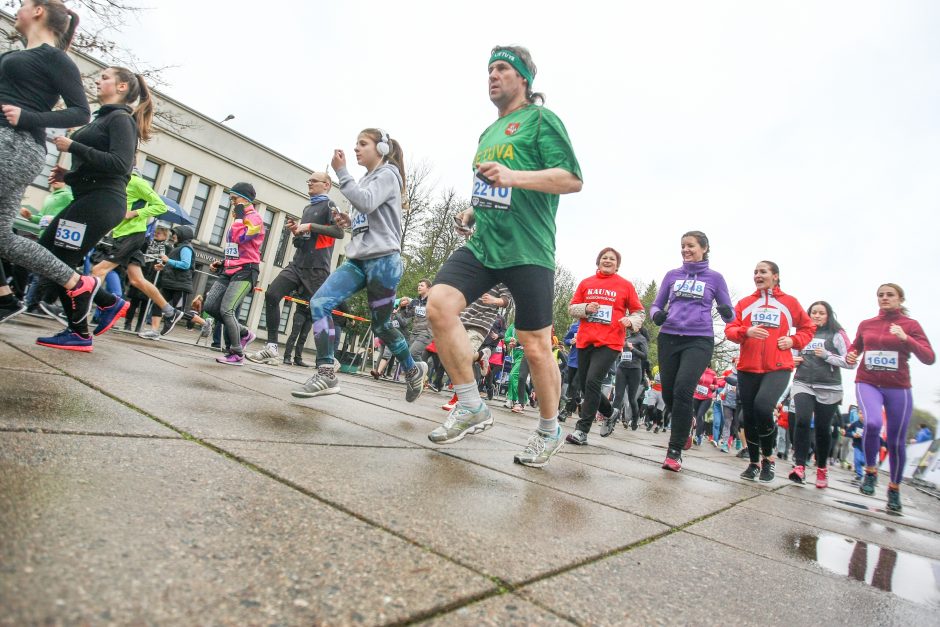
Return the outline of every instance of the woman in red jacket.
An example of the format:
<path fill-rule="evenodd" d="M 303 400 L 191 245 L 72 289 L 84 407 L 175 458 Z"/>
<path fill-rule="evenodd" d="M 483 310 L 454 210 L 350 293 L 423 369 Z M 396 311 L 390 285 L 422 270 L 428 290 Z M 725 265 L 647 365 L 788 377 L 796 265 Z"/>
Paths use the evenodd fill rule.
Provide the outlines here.
<path fill-rule="evenodd" d="M 879 285 L 877 296 L 880 310 L 877 317 L 861 322 L 846 361 L 851 365 L 861 361 L 856 378 L 856 397 L 865 421 L 863 440 L 866 468 L 860 491 L 867 495 L 874 495 L 876 484 L 883 414 L 887 425 L 887 440 L 890 474 L 887 496 L 887 513 L 900 514 L 902 510 L 899 491 L 906 459 L 906 433 L 913 409 L 910 375 L 908 362 L 912 353 L 923 363 L 929 365 L 935 362 L 935 354 L 919 322 L 907 316 L 903 289 L 895 283 Z M 858 357 L 864 351 L 864 360 Z"/>
<path fill-rule="evenodd" d="M 813 338 L 815 327 L 797 300 L 780 289 L 779 268 L 775 262 L 760 261 L 754 271 L 754 282 L 757 289 L 753 294 L 739 301 L 735 308 L 735 319 L 726 325 L 725 334 L 728 339 L 741 345 L 738 366 L 738 392 L 743 410 L 743 420 L 750 462 L 741 477 L 752 481 L 758 478 L 762 483 L 774 480 L 774 453 L 776 430 L 774 419 L 774 408 L 786 390 L 794 365 L 790 349 L 800 350 Z"/>
<path fill-rule="evenodd" d="M 701 445 L 705 430 L 705 417 L 712 404 L 715 390 L 725 384 L 711 367 L 707 367 L 699 379 L 693 395 L 693 427 L 695 434 L 695 446 Z M 686 443 L 690 445 L 691 441 Z"/>
<path fill-rule="evenodd" d="M 566 437 L 567 442 L 578 445 L 587 444 L 587 436 L 599 407 L 603 405 L 602 413 L 608 418 L 614 409 L 601 392 L 602 382 L 614 361 L 620 354 L 625 341 L 627 325 L 638 331 L 645 318 L 645 311 L 632 283 L 617 274 L 621 261 L 621 254 L 609 246 L 601 251 L 596 260 L 598 270 L 595 275 L 581 281 L 572 299 L 569 309 L 570 316 L 582 319 L 577 335 L 578 363 L 578 373 L 584 396 L 581 407 L 581 413 L 575 431 Z"/>

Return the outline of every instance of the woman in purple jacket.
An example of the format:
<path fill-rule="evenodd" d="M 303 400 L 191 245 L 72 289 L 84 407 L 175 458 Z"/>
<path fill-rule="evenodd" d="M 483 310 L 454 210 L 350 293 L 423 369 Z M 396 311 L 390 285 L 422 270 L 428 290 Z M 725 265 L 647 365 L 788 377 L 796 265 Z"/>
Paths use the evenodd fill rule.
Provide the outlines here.
<path fill-rule="evenodd" d="M 710 249 L 707 236 L 699 231 L 689 231 L 681 237 L 682 266 L 667 273 L 662 282 L 656 299 L 650 311 L 653 322 L 662 327 L 658 340 L 658 354 L 663 400 L 672 415 L 672 426 L 667 454 L 662 468 L 677 472 L 681 469 L 681 452 L 691 447 L 691 436 L 693 397 L 698 380 L 710 362 L 714 347 L 712 308 L 716 302 L 719 314 L 726 323 L 735 317 L 727 286 L 723 276 L 709 268 L 708 255 Z"/>

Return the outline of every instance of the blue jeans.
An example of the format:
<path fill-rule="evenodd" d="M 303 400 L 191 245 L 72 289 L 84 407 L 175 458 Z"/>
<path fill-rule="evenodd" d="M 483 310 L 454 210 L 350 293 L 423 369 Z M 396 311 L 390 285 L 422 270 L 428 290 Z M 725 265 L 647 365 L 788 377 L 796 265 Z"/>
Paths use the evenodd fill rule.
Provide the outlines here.
<path fill-rule="evenodd" d="M 854 458 L 854 470 L 857 478 L 861 479 L 862 478 L 865 465 L 865 455 L 863 450 L 859 448 L 853 446 Z"/>
<path fill-rule="evenodd" d="M 317 365 L 332 365 L 336 335 L 331 311 L 360 290 L 365 289 L 371 313 L 371 326 L 373 331 L 399 360 L 406 371 L 412 370 L 415 363 L 409 352 L 408 344 L 401 332 L 390 324 L 390 320 L 394 305 L 395 295 L 403 270 L 400 253 L 395 253 L 378 258 L 365 260 L 349 259 L 335 270 L 311 298 L 310 306 L 317 357 Z"/>

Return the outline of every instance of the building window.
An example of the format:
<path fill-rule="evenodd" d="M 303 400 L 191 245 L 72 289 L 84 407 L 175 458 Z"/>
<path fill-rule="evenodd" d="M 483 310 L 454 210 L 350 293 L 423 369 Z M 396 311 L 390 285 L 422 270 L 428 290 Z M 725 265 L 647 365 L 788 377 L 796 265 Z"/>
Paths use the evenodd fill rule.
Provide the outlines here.
<path fill-rule="evenodd" d="M 60 154 L 52 139 L 55 135 L 61 135 L 65 132 L 60 129 L 47 129 L 46 136 L 46 153 L 45 160 L 40 173 L 32 182 L 33 185 L 48 191 L 49 187 L 48 177 L 57 163 Z"/>
<path fill-rule="evenodd" d="M 151 187 L 155 188 L 157 179 L 159 175 L 161 166 L 148 158 L 145 158 L 141 172 L 141 176 L 149 183 Z"/>
<path fill-rule="evenodd" d="M 279 333 L 286 334 L 288 321 L 290 315 L 291 305 L 292 305 L 291 301 L 284 300 L 282 304 L 280 320 L 278 329 Z"/>
<path fill-rule="evenodd" d="M 281 232 L 274 260 L 274 264 L 278 267 L 283 267 L 288 245 L 292 240 L 292 235 L 290 231 L 287 227 L 284 227 Z"/>
<path fill-rule="evenodd" d="M 169 198 L 177 203 L 180 203 L 187 178 L 187 176 L 175 170 L 170 177 L 170 182 L 165 194 Z"/>
<path fill-rule="evenodd" d="M 223 204 L 220 204 L 217 211 L 210 238 L 209 243 L 213 245 L 221 245 L 225 235 L 225 229 L 229 216 L 231 212 L 228 204 L 229 200 L 229 196 L 223 196 Z"/>
<path fill-rule="evenodd" d="M 274 211 L 267 208 L 265 208 L 263 216 L 263 222 L 264 226 L 265 238 L 262 244 L 260 252 L 261 257 L 263 258 L 270 238 L 271 227 L 272 227 L 275 215 Z"/>
<path fill-rule="evenodd" d="M 189 214 L 193 222 L 195 231 L 198 232 L 202 217 L 208 202 L 211 191 L 211 187 L 207 184 L 200 181 L 197 185 L 192 205 Z"/>

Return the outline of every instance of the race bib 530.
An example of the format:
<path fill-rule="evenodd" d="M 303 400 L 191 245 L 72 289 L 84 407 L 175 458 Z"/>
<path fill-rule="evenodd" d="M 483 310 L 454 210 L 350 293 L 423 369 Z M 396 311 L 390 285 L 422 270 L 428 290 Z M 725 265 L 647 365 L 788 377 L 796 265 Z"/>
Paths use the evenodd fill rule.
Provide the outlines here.
<path fill-rule="evenodd" d="M 54 245 L 73 250 L 79 249 L 83 242 L 86 230 L 86 225 L 68 220 L 61 219 L 58 224 L 54 241 Z"/>

